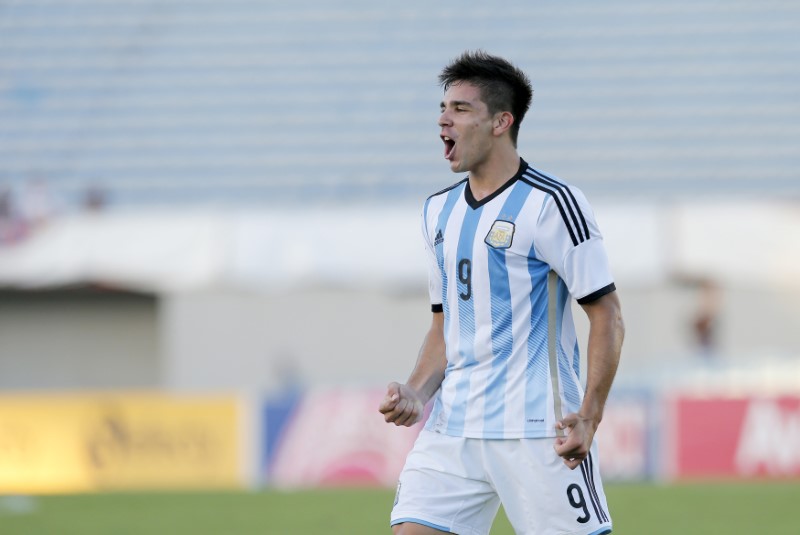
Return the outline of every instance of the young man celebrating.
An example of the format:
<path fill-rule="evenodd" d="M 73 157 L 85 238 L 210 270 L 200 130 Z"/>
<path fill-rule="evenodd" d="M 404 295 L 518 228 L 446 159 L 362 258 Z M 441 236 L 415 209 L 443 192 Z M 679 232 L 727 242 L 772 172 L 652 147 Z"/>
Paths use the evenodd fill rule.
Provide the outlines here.
<path fill-rule="evenodd" d="M 445 155 L 453 172 L 468 173 L 467 178 L 426 199 L 421 223 L 430 261 L 429 284 L 433 318 L 414 368 L 406 384 L 391 383 L 379 409 L 387 422 L 409 427 L 421 419 L 425 404 L 435 396 L 432 411 L 402 470 L 391 520 L 394 535 L 452 534 L 487 535 L 501 502 L 517 534 L 599 535 L 611 532 L 611 522 L 602 486 L 593 441 L 617 367 L 624 333 L 620 307 L 601 235 L 588 202 L 579 190 L 530 167 L 517 153 L 517 132 L 533 96 L 527 75 L 507 61 L 480 51 L 465 53 L 444 68 L 439 78 L 445 92 L 439 122 Z M 569 299 L 577 299 L 590 321 L 585 393 L 579 379 L 580 359 Z"/>

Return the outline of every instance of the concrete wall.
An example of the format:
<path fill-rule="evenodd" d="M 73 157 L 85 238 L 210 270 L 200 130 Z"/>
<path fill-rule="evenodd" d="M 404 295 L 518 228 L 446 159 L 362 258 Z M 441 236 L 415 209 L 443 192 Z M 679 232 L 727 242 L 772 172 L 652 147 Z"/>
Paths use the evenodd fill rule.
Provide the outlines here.
<path fill-rule="evenodd" d="M 7 292 L 0 292 L 0 389 L 148 388 L 160 386 L 161 357 L 156 298 L 148 295 L 77 291 Z"/>
<path fill-rule="evenodd" d="M 270 292 L 222 288 L 154 297 L 145 295 L 81 292 L 4 292 L 0 299 L 0 389 L 159 388 L 182 390 L 234 390 L 253 393 L 273 392 L 292 385 L 371 385 L 382 387 L 391 380 L 404 380 L 413 366 L 431 317 L 426 295 L 420 289 L 394 294 L 325 288 L 301 288 Z M 628 329 L 619 380 L 637 383 L 648 373 L 699 359 L 692 323 L 702 300 L 697 287 L 685 283 L 654 287 L 627 286 L 622 282 L 619 290 Z M 795 334 L 800 330 L 800 316 L 793 310 L 800 292 L 765 288 L 721 287 L 716 327 L 718 361 L 725 363 L 753 363 L 772 358 L 798 359 L 800 350 Z M 577 304 L 574 313 L 580 337 L 585 342 L 588 322 Z"/>
<path fill-rule="evenodd" d="M 390 380 L 404 379 L 413 365 L 422 340 L 430 321 L 430 308 L 423 294 L 395 295 L 325 289 L 308 289 L 278 294 L 220 290 L 170 296 L 164 303 L 162 320 L 167 384 L 174 388 L 237 388 L 260 391 L 280 389 L 296 381 L 303 384 L 376 385 L 382 386 Z"/>
<path fill-rule="evenodd" d="M 166 386 L 181 389 L 234 388 L 255 391 L 271 391 L 298 382 L 308 385 L 373 385 L 381 387 L 391 380 L 404 380 L 413 366 L 431 317 L 426 296 L 419 292 L 396 295 L 325 289 L 308 289 L 276 294 L 221 290 L 172 296 L 163 304 L 161 326 L 164 344 Z M 627 332 L 619 380 L 640 383 L 642 373 L 703 360 L 695 340 L 693 321 L 702 301 L 697 287 L 677 283 L 667 286 L 650 288 L 620 287 Z M 722 287 L 716 324 L 716 359 L 722 363 L 747 363 L 775 357 L 798 358 L 800 348 L 794 334 L 800 329 L 800 315 L 792 313 L 792 304 L 800 295 L 768 289 Z M 584 348 L 588 325 L 577 304 L 574 314 Z"/>

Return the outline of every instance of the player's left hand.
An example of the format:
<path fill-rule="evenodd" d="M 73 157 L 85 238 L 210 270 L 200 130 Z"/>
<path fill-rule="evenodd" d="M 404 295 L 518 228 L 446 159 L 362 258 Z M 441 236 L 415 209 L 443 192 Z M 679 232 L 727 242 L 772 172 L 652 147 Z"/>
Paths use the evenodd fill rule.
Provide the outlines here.
<path fill-rule="evenodd" d="M 559 456 L 563 458 L 563 463 L 571 469 L 578 467 L 584 459 L 588 456 L 596 428 L 596 424 L 590 419 L 583 417 L 578 414 L 573 413 L 566 416 L 561 420 L 556 423 L 556 428 L 565 432 L 564 436 L 560 436 L 555 439 L 554 449 Z"/>

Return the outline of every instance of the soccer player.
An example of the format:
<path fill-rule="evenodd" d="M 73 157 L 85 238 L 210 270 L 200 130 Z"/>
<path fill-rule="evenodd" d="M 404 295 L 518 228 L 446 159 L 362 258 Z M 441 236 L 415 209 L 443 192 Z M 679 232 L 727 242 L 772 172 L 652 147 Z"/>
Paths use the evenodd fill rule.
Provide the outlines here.
<path fill-rule="evenodd" d="M 435 396 L 431 413 L 413 448 L 400 476 L 391 522 L 394 535 L 452 533 L 476 535 L 488 534 L 501 502 L 517 534 L 610 534 L 611 522 L 601 481 L 594 438 L 618 364 L 624 332 L 620 306 L 599 228 L 586 198 L 578 189 L 531 167 L 517 153 L 518 130 L 533 97 L 530 82 L 523 72 L 504 59 L 481 52 L 465 52 L 442 70 L 439 79 L 445 93 L 438 122 L 445 155 L 453 172 L 469 174 L 466 178 L 428 198 L 423 207 L 422 227 L 430 264 L 429 275 L 432 322 L 407 383 L 390 383 L 379 409 L 387 422 L 409 427 L 421 419 L 425 404 Z M 576 299 L 590 320 L 585 392 L 579 379 L 580 357 L 571 311 L 571 299 Z"/>

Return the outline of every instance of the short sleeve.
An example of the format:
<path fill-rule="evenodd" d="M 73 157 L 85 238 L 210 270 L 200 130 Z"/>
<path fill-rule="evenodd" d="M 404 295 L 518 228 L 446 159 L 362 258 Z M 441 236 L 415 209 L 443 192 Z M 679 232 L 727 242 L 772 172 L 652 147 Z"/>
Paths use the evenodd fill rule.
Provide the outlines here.
<path fill-rule="evenodd" d="M 434 241 L 429 232 L 429 227 L 427 219 L 428 209 L 428 204 L 426 203 L 421 219 L 423 239 L 426 251 L 426 255 L 428 271 L 429 294 L 432 312 L 440 312 L 443 310 L 442 297 L 443 284 L 441 271 L 439 267 Z"/>
<path fill-rule="evenodd" d="M 537 223 L 534 245 L 535 254 L 552 268 L 566 284 L 571 295 L 581 303 L 588 303 L 615 289 L 608 259 L 603 240 L 593 212 L 583 193 L 577 188 L 570 186 L 563 186 L 548 196 L 543 204 Z"/>

